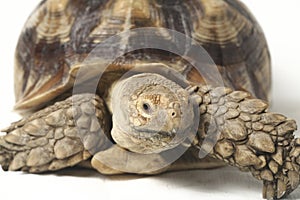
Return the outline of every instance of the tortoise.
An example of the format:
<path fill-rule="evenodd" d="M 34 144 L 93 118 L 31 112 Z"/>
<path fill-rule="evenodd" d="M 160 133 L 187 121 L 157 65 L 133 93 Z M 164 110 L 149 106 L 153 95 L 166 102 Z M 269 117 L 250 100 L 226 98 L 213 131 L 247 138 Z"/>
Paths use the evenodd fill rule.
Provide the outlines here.
<path fill-rule="evenodd" d="M 44 0 L 38 6 L 27 21 L 20 36 L 15 55 L 15 80 L 16 110 L 22 114 L 24 118 L 5 129 L 6 135 L 0 137 L 0 163 L 3 169 L 14 171 L 20 170 L 35 173 L 54 171 L 73 166 L 82 166 L 94 169 L 103 174 L 109 175 L 129 173 L 142 174 L 157 174 L 173 170 L 205 169 L 231 165 L 243 171 L 250 171 L 255 178 L 263 181 L 263 197 L 269 199 L 281 198 L 292 192 L 299 185 L 300 149 L 300 138 L 294 138 L 293 132 L 297 129 L 295 121 L 282 115 L 268 111 L 269 94 L 271 86 L 271 66 L 269 50 L 263 32 L 255 18 L 243 3 L 237 0 L 141 0 L 137 1 L 129 0 Z M 200 44 L 212 59 L 222 79 L 221 85 L 214 74 L 208 72 L 214 67 L 208 62 L 199 63 L 204 70 L 202 74 L 197 70 L 187 56 L 183 57 L 171 52 L 150 48 L 127 51 L 129 44 L 137 44 L 142 41 L 134 34 L 118 37 L 120 45 L 104 42 L 121 33 L 147 27 L 156 27 L 156 42 L 145 32 L 144 40 L 161 43 L 168 41 L 168 49 L 183 49 Z M 173 30 L 193 39 L 190 46 L 175 40 L 169 30 Z M 109 60 L 114 53 L 119 56 L 103 69 L 103 61 Z M 105 48 L 95 51 L 103 42 Z M 84 62 L 87 58 L 94 63 Z"/>

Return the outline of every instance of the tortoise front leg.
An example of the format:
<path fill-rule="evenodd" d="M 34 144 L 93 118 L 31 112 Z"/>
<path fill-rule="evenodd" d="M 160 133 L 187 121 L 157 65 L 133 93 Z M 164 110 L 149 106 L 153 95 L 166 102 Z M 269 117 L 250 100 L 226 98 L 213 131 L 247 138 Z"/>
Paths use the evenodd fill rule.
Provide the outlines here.
<path fill-rule="evenodd" d="M 264 182 L 263 197 L 269 199 L 275 199 L 284 197 L 294 190 L 299 185 L 300 155 L 300 139 L 294 139 L 293 133 L 296 129 L 296 122 L 280 114 L 272 113 L 266 111 L 268 105 L 264 101 L 257 99 L 251 97 L 249 93 L 238 91 L 233 91 L 227 88 L 222 88 L 194 87 L 189 89 L 201 96 L 200 100 L 200 106 L 201 118 L 198 136 L 198 144 L 201 148 L 200 155 L 208 154 L 210 156 L 221 160 L 244 171 L 250 171 L 254 177 Z"/>
<path fill-rule="evenodd" d="M 22 120 L 13 124 L 4 131 L 8 134 L 0 137 L 0 164 L 4 170 L 9 170 L 14 171 L 19 170 L 37 173 L 47 171 L 53 171 L 72 166 L 90 158 L 94 153 L 105 147 L 107 138 L 102 132 L 107 132 L 110 125 L 110 121 L 102 99 L 91 94 L 79 94 L 41 110 Z"/>

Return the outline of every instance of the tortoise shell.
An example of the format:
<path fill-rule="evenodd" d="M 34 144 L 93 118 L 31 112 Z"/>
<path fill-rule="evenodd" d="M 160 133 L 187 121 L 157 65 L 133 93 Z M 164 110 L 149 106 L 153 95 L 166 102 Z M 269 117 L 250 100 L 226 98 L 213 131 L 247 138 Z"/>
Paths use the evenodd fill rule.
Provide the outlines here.
<path fill-rule="evenodd" d="M 243 3 L 237 0 L 188 0 L 184 1 L 176 0 L 141 0 L 137 1 L 127 0 L 95 0 L 91 1 L 81 0 L 45 0 L 38 5 L 26 23 L 19 39 L 15 56 L 15 78 L 16 110 L 23 111 L 36 109 L 40 107 L 65 93 L 73 86 L 75 73 L 78 69 L 78 63 L 82 62 L 97 45 L 114 35 L 127 30 L 144 27 L 161 27 L 174 30 L 184 34 L 198 42 L 209 54 L 217 66 L 223 79 L 225 86 L 235 89 L 249 91 L 253 96 L 267 100 L 271 84 L 270 67 L 270 57 L 268 47 L 263 32 L 255 19 Z M 145 50 L 130 53 L 115 61 L 111 71 L 121 71 L 128 68 L 128 63 L 141 62 L 147 62 L 154 59 L 160 61 L 179 62 L 178 59 L 171 59 L 174 55 L 167 52 L 158 52 Z M 187 75 L 187 79 L 199 82 L 203 81 L 200 76 L 197 76 L 194 69 L 190 69 Z M 97 56 L 105 58 L 105 54 Z"/>

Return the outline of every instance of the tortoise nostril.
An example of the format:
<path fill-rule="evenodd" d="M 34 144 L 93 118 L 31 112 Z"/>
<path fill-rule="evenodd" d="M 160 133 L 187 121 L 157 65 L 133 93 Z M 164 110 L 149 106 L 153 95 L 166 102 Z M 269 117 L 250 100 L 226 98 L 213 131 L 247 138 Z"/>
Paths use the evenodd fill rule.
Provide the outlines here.
<path fill-rule="evenodd" d="M 173 116 L 171 117 L 173 117 L 177 116 L 176 115 L 175 111 L 174 113 L 173 111 L 171 115 Z"/>

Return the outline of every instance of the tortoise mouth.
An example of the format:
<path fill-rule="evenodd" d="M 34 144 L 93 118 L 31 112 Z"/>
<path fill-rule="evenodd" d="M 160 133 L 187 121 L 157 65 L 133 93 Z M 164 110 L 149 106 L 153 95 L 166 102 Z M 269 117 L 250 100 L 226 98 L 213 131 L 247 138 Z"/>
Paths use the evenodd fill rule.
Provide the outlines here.
<path fill-rule="evenodd" d="M 156 138 L 160 139 L 169 138 L 173 139 L 176 135 L 176 132 L 159 131 L 153 130 L 144 130 L 133 128 L 133 132 L 129 133 L 131 134 L 126 133 L 129 135 L 136 138 L 141 139 Z"/>
<path fill-rule="evenodd" d="M 112 137 L 114 141 L 118 145 L 132 152 L 143 154 L 147 154 L 158 153 L 171 149 L 175 147 L 181 143 L 181 140 L 177 140 L 176 137 L 177 136 L 175 132 L 170 132 L 162 131 L 158 132 L 156 131 L 150 132 L 152 131 L 146 132 L 134 129 L 132 129 L 129 132 L 121 129 L 121 128 L 115 125 L 112 130 Z"/>

